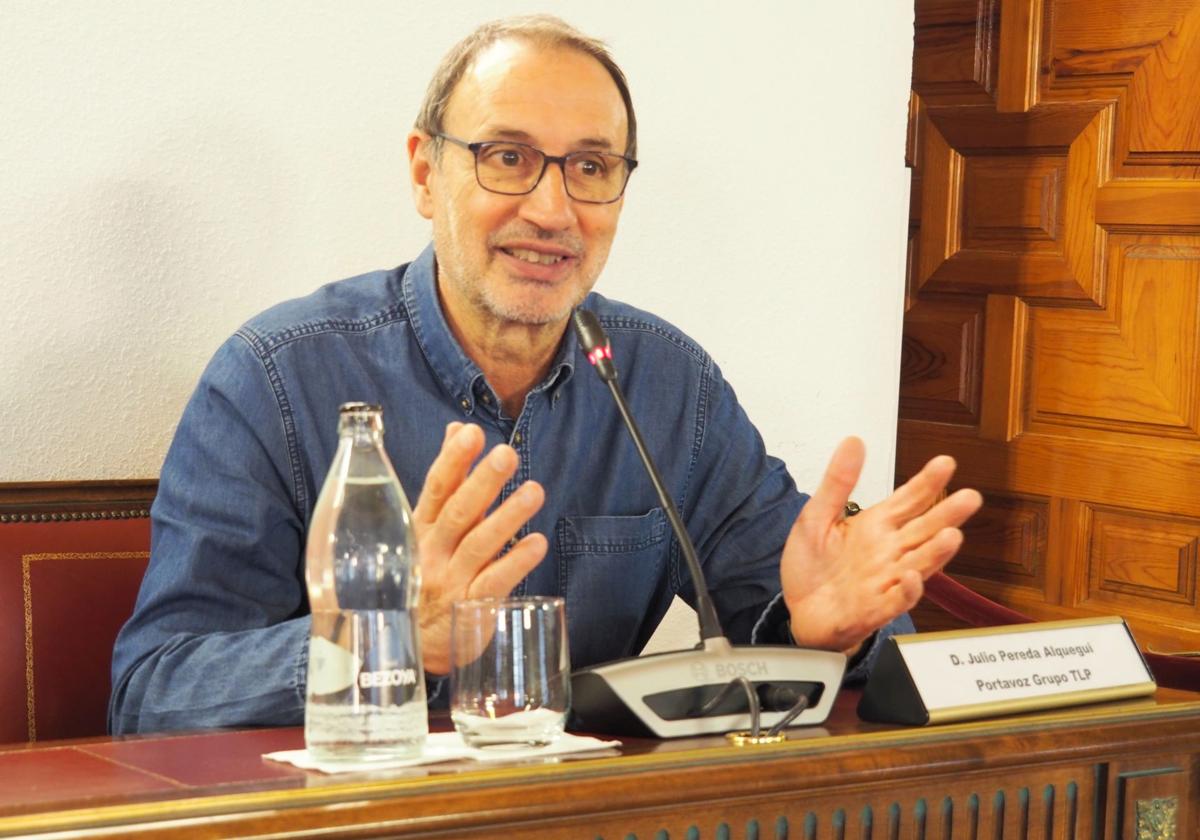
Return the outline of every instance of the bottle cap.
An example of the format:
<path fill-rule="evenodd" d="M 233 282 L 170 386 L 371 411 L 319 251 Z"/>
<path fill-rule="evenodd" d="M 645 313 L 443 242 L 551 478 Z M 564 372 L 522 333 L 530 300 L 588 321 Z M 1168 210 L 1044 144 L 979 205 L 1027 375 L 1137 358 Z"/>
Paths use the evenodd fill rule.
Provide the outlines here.
<path fill-rule="evenodd" d="M 338 432 L 339 436 L 347 434 L 349 430 L 357 428 L 365 428 L 379 434 L 383 432 L 382 406 L 363 402 L 348 402 L 342 404 L 339 409 Z"/>
<path fill-rule="evenodd" d="M 363 402 L 345 402 L 339 408 L 339 414 L 358 413 L 382 413 L 382 406 Z"/>

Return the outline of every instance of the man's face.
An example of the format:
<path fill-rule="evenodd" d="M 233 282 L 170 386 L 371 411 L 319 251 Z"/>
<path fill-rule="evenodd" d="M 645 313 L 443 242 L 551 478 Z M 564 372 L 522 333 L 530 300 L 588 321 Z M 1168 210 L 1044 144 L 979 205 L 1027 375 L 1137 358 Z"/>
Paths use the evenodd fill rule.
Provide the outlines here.
<path fill-rule="evenodd" d="M 429 143 L 410 140 L 418 209 L 432 220 L 441 294 L 454 317 L 471 319 L 477 326 L 542 325 L 563 322 L 593 286 L 606 261 L 623 201 L 600 205 L 575 201 L 566 194 L 561 167 L 550 163 L 537 187 L 527 195 L 511 196 L 487 192 L 476 182 L 473 154 L 459 146 L 443 142 L 440 158 L 422 168 L 420 156 L 430 154 Z M 617 87 L 603 66 L 591 57 L 573 50 L 540 48 L 521 41 L 502 41 L 483 52 L 453 91 L 444 117 L 444 133 L 472 142 L 508 140 L 529 144 L 555 156 L 581 150 L 625 153 L 627 115 Z"/>

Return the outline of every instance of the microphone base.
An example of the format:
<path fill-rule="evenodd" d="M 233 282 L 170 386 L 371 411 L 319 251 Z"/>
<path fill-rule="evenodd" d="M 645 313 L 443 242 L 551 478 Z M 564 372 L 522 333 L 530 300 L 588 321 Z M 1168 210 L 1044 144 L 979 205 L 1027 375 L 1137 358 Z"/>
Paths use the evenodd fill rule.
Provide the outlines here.
<path fill-rule="evenodd" d="M 614 661 L 576 671 L 572 676 L 571 729 L 593 733 L 631 737 L 672 738 L 747 730 L 753 725 L 744 692 L 736 688 L 710 713 L 702 717 L 699 710 L 735 678 L 745 675 L 757 692 L 761 706 L 760 725 L 765 731 L 778 722 L 802 694 L 807 695 L 810 706 L 789 725 L 793 726 L 819 725 L 829 716 L 846 668 L 846 657 L 840 653 L 785 646 L 732 646 L 724 637 L 706 640 L 702 649 L 669 652 Z"/>

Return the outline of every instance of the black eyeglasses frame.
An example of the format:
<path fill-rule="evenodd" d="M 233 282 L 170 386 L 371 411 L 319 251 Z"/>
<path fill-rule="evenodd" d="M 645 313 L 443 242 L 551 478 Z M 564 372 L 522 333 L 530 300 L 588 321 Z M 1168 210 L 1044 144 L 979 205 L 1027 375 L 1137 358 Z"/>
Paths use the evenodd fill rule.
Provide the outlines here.
<path fill-rule="evenodd" d="M 584 151 L 570 152 L 562 156 L 553 156 L 530 144 L 504 140 L 471 142 L 454 136 L 439 132 L 431 132 L 429 136 L 447 141 L 470 151 L 474 157 L 476 180 L 481 188 L 494 194 L 515 196 L 531 194 L 537 188 L 550 164 L 558 164 L 563 174 L 563 182 L 568 196 L 573 200 L 585 203 L 602 205 L 616 202 L 622 197 L 632 174 L 638 163 L 636 159 L 610 152 L 598 152 Z M 479 151 L 493 145 L 518 146 L 533 150 L 543 157 L 542 169 L 529 189 L 519 192 L 509 192 L 495 189 L 485 185 L 479 175 Z M 602 201 L 593 199 L 579 198 L 571 193 L 570 181 L 566 176 L 566 162 L 573 156 L 592 153 L 601 154 L 622 159 L 626 165 L 625 177 L 620 190 L 614 198 Z"/>

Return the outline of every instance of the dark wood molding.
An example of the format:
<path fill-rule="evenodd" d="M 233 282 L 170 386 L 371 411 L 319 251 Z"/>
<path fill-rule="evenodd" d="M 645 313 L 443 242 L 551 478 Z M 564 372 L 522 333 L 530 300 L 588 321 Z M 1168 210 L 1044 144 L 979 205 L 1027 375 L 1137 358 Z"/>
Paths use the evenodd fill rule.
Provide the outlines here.
<path fill-rule="evenodd" d="M 787 742 L 736 748 L 720 735 L 657 741 L 624 737 L 616 749 L 548 762 L 455 763 L 325 777 L 262 759 L 263 753 L 299 749 L 304 744 L 302 727 L 165 734 L 113 740 L 99 738 L 12 745 L 0 748 L 0 836 L 64 835 L 190 838 L 201 836 L 476 838 L 575 840 L 579 838 L 787 837 L 1024 838 L 1196 838 L 1200 821 L 1200 695 L 1160 689 L 1155 698 L 929 727 L 864 723 L 855 714 L 858 692 L 845 688 L 824 725 L 789 729 Z M 446 713 L 432 713 L 432 730 L 448 729 Z M 1155 831 L 1134 831 L 1136 818 Z"/>
<path fill-rule="evenodd" d="M 0 523 L 68 521 L 138 518 L 147 517 L 158 486 L 158 479 L 127 479 L 74 481 L 0 483 Z"/>

